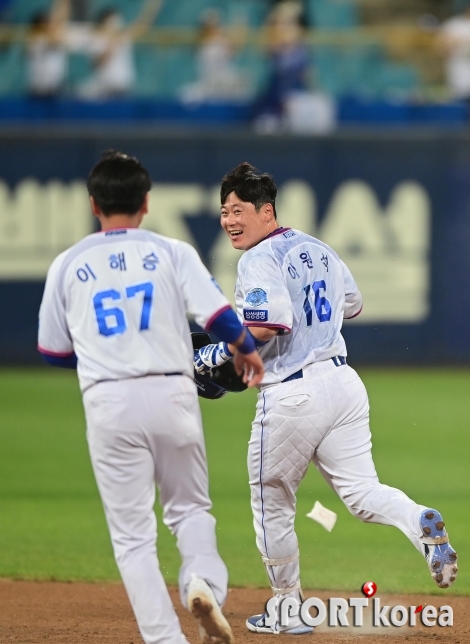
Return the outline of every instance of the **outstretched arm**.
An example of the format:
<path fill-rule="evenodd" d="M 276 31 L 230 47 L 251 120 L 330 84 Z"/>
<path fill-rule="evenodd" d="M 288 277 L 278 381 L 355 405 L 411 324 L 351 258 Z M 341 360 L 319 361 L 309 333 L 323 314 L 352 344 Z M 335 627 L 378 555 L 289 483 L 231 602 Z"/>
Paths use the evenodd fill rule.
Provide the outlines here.
<path fill-rule="evenodd" d="M 53 5 L 50 14 L 48 33 L 48 35 L 51 41 L 57 44 L 63 42 L 65 29 L 70 19 L 71 4 L 70 0 L 56 0 Z"/>
<path fill-rule="evenodd" d="M 125 31 L 126 35 L 134 39 L 138 38 L 145 34 L 151 27 L 163 4 L 163 0 L 146 0 L 139 15 L 133 23 L 129 25 Z"/>

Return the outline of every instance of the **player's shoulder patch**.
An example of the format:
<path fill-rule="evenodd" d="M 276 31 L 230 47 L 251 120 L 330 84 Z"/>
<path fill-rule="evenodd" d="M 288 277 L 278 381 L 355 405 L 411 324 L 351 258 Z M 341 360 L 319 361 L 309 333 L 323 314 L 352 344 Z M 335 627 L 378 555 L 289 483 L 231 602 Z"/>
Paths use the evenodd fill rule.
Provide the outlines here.
<path fill-rule="evenodd" d="M 262 305 L 268 303 L 268 299 L 267 292 L 263 289 L 258 287 L 254 287 L 248 292 L 245 297 L 245 301 L 249 306 L 254 307 L 258 307 Z"/>
<path fill-rule="evenodd" d="M 293 237 L 297 236 L 297 233 L 293 230 L 287 230 L 286 232 L 282 233 L 283 237 L 287 239 Z"/>

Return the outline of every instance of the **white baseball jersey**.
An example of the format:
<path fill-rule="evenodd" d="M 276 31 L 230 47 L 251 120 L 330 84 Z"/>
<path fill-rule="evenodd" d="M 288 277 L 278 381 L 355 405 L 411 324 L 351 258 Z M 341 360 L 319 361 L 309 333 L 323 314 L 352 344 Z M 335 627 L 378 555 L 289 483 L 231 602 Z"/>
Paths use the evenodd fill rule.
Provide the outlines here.
<path fill-rule="evenodd" d="M 186 312 L 194 314 L 198 323 L 204 328 L 221 312 L 231 307 L 192 246 L 145 230 L 131 229 L 117 229 L 90 235 L 57 257 L 49 269 L 39 316 L 39 351 L 50 355 L 67 356 L 74 351 L 78 359 L 77 370 L 82 391 L 97 382 L 157 374 L 180 372 L 193 378 L 192 347 Z"/>
<path fill-rule="evenodd" d="M 358 314 L 362 307 L 362 298 L 350 271 L 331 248 L 317 239 L 296 230 L 281 228 L 242 255 L 239 262 L 235 296 L 238 316 L 246 327 L 263 326 L 279 329 L 280 334 L 259 350 L 265 365 L 265 376 L 261 385 L 278 383 L 307 365 L 338 356 L 346 356 L 346 347 L 341 332 L 343 317 L 350 318 Z"/>

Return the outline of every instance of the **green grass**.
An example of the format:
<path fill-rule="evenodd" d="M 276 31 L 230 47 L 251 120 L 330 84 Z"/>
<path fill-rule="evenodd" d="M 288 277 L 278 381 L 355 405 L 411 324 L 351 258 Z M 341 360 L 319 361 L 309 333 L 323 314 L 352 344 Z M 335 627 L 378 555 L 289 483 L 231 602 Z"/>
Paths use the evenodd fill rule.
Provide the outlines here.
<path fill-rule="evenodd" d="M 102 510 L 87 453 L 84 416 L 76 376 L 61 370 L 0 370 L 0 576 L 41 579 L 76 579 L 97 580 L 118 579 Z M 370 396 L 375 463 L 382 482 L 402 489 L 419 503 L 437 507 L 443 514 L 462 563 L 458 583 L 446 593 L 470 595 L 470 569 L 464 565 L 470 548 L 466 536 L 470 528 L 468 463 L 470 442 L 468 426 L 469 408 L 470 370 L 391 370 L 360 370 Z M 296 527 L 300 543 L 303 587 L 321 589 L 358 590 L 364 581 L 374 579 L 382 592 L 435 592 L 423 559 L 401 533 L 393 528 L 363 524 L 350 515 L 313 466 L 299 489 Z M 246 467 L 246 454 L 256 394 L 252 391 L 213 402 L 202 400 L 214 511 L 218 521 L 219 548 L 229 567 L 231 585 L 266 586 L 265 573 L 254 542 Z M 173 583 L 177 578 L 179 559 L 172 537 L 159 519 L 159 554 L 164 575 Z M 337 524 L 331 534 L 305 516 L 316 499 L 339 514 Z"/>

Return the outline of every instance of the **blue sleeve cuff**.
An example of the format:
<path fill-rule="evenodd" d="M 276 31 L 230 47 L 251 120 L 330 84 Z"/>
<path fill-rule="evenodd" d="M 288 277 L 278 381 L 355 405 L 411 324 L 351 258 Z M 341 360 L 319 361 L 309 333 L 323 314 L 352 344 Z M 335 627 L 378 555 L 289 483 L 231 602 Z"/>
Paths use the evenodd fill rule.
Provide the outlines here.
<path fill-rule="evenodd" d="M 210 324 L 210 331 L 214 332 L 221 340 L 227 343 L 233 343 L 239 338 L 242 333 L 244 328 L 239 321 L 234 310 L 230 308 L 219 314 Z"/>
<path fill-rule="evenodd" d="M 253 338 L 255 345 L 256 348 L 259 348 L 267 344 L 270 340 L 264 341 L 262 341 L 255 337 L 252 333 L 249 328 L 246 328 L 248 334 Z"/>
<path fill-rule="evenodd" d="M 77 357 L 74 353 L 66 357 L 54 356 L 42 353 L 41 354 L 45 361 L 52 366 L 63 368 L 76 369 L 77 365 Z"/>

